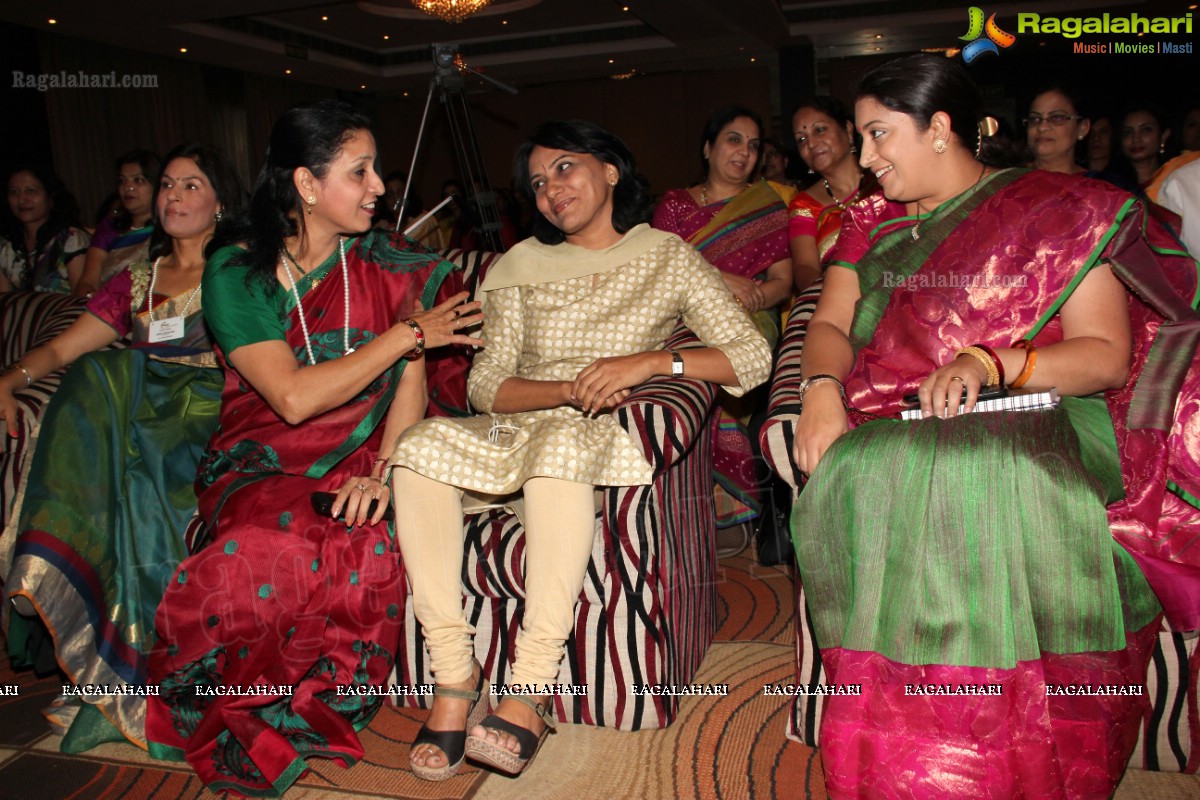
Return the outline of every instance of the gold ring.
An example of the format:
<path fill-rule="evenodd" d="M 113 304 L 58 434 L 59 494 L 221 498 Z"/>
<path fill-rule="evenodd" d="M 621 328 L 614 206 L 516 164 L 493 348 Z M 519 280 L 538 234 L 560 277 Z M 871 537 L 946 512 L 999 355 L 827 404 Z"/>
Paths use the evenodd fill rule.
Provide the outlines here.
<path fill-rule="evenodd" d="M 362 483 L 358 483 L 354 488 L 359 491 L 365 493 L 366 489 L 366 485 Z"/>
<path fill-rule="evenodd" d="M 959 376 L 953 376 L 949 379 L 951 382 L 956 381 L 957 381 L 965 383 L 965 379 Z"/>

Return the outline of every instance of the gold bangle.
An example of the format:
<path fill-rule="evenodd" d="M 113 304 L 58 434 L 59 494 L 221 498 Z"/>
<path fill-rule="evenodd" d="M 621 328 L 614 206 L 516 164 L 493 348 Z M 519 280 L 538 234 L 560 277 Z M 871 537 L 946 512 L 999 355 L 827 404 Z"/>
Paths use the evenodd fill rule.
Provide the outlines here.
<path fill-rule="evenodd" d="M 1000 385 L 1000 375 L 998 367 L 989 354 L 981 348 L 976 346 L 970 346 L 960 349 L 956 354 L 956 358 L 960 356 L 967 355 L 976 359 L 982 363 L 987 371 L 987 378 L 986 387 L 992 387 Z"/>

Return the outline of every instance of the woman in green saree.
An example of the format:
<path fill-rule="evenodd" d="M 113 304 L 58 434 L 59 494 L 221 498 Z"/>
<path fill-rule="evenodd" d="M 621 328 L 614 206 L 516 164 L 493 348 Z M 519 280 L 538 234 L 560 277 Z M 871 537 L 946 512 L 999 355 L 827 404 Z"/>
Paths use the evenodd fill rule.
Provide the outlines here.
<path fill-rule="evenodd" d="M 146 682 L 146 656 L 154 639 L 154 612 L 174 568 L 186 555 L 184 536 L 196 512 L 194 474 L 205 443 L 216 425 L 221 380 L 202 315 L 203 250 L 222 218 L 242 210 L 246 195 L 233 167 L 213 149 L 189 143 L 170 152 L 152 203 L 159 223 L 149 249 L 153 258 L 115 275 L 88 304 L 86 312 L 55 340 L 26 354 L 0 381 L 0 415 L 12 436 L 18 431 L 14 393 L 55 370 L 72 365 L 46 410 L 14 519 L 15 550 L 5 580 L 8 649 L 14 664 L 52 670 L 56 663 L 75 684 L 143 686 Z M 83 706 L 68 705 L 63 714 L 72 722 L 62 748 L 71 753 L 123 736 L 144 747 L 144 697 L 93 694 Z M 92 353 L 128 335 L 133 345 L 125 350 Z M 0 554 L 0 566 L 8 566 L 8 554 Z"/>

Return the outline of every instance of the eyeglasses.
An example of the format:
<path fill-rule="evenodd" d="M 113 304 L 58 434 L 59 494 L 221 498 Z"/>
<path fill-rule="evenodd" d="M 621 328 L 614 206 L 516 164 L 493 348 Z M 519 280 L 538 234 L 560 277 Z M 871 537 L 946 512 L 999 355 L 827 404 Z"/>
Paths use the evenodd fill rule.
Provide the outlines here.
<path fill-rule="evenodd" d="M 1027 127 L 1035 127 L 1042 124 L 1043 122 L 1047 122 L 1056 127 L 1062 127 L 1072 120 L 1081 120 L 1085 118 L 1078 115 L 1071 115 L 1059 112 L 1056 112 L 1048 115 L 1032 114 L 1022 120 L 1023 124 Z"/>

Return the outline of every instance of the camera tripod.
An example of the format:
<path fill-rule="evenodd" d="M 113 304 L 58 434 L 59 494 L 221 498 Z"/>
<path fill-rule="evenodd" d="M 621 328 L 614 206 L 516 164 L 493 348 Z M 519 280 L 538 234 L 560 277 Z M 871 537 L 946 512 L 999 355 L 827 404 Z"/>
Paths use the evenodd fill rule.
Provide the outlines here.
<path fill-rule="evenodd" d="M 456 159 L 470 197 L 463 211 L 477 218 L 482 247 L 497 252 L 503 249 L 500 234 L 502 225 L 496 200 L 471 119 L 470 108 L 466 98 L 464 73 L 470 73 L 511 94 L 517 94 L 516 89 L 469 68 L 457 54 L 458 44 L 433 43 L 432 47 L 435 73 L 431 80 L 404 192 L 397 214 L 396 230 L 400 229 L 408 207 L 411 190 L 428 123 L 430 110 L 435 94 L 439 95 L 446 110 Z"/>

